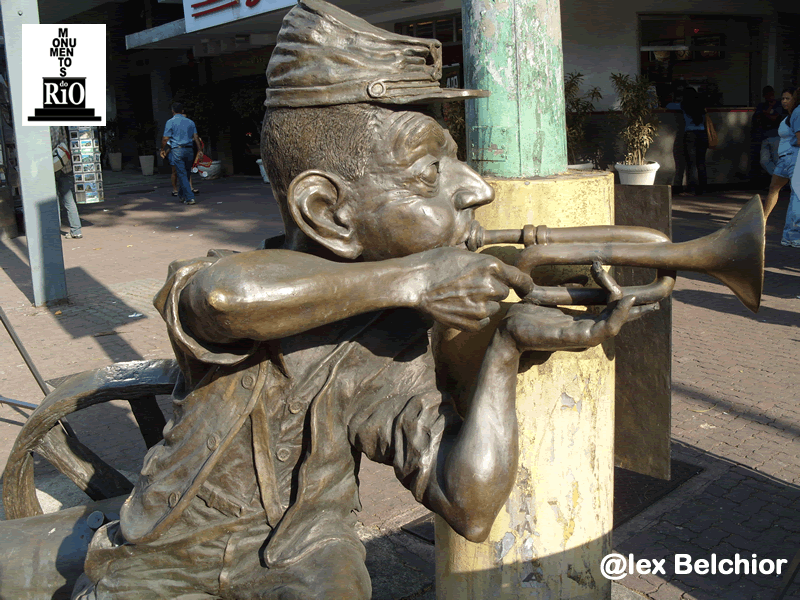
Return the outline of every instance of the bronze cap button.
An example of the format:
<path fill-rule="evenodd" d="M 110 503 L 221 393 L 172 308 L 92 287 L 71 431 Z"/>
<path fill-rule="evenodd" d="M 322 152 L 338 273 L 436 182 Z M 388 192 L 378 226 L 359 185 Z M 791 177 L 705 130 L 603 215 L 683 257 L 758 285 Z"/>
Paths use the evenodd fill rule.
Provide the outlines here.
<path fill-rule="evenodd" d="M 288 407 L 289 411 L 293 414 L 296 414 L 300 412 L 303 408 L 303 404 L 300 402 L 291 402 Z"/>
<path fill-rule="evenodd" d="M 287 448 L 283 447 L 279 449 L 277 453 L 277 457 L 279 461 L 284 462 L 288 459 L 290 455 L 290 450 Z"/>
<path fill-rule="evenodd" d="M 173 492 L 169 495 L 168 502 L 170 508 L 174 508 L 177 504 L 180 498 L 180 496 L 177 492 Z"/>
<path fill-rule="evenodd" d="M 208 449 L 213 451 L 214 450 L 218 447 L 219 443 L 218 437 L 212 433 L 207 440 L 207 445 Z"/>
<path fill-rule="evenodd" d="M 247 375 L 244 375 L 241 382 L 243 387 L 247 389 L 252 389 L 254 386 L 255 382 L 255 378 L 250 374 L 245 374 Z"/>

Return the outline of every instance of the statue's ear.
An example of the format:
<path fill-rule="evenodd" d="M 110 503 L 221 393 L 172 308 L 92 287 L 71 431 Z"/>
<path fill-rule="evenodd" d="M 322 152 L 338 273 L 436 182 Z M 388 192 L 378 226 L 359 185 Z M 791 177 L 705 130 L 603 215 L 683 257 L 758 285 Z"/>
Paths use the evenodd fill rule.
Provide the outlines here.
<path fill-rule="evenodd" d="M 293 219 L 302 232 L 309 238 L 343 258 L 354 259 L 360 255 L 363 249 L 355 233 L 345 201 L 349 188 L 338 176 L 322 171 L 308 170 L 295 177 L 289 187 L 287 194 L 287 204 Z"/>

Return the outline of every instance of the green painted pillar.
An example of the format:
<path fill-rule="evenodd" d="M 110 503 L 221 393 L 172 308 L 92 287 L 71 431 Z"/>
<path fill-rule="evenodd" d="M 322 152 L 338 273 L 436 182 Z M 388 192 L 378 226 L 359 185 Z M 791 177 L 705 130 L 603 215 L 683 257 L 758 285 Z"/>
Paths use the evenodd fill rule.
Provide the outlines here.
<path fill-rule="evenodd" d="M 600 574 L 601 557 L 610 552 L 613 509 L 614 387 L 613 342 L 582 352 L 555 352 L 542 363 L 524 357 L 516 389 L 520 461 L 514 488 L 496 519 L 486 541 L 474 544 L 457 535 L 440 517 L 436 518 L 436 600 L 610 600 L 612 583 Z M 463 0 L 466 87 L 491 90 L 490 98 L 467 101 L 468 159 L 495 189 L 496 201 L 475 211 L 477 219 L 485 229 L 517 229 L 526 224 L 566 227 L 614 224 L 613 177 L 609 172 L 567 172 L 560 15 L 558 0 Z M 489 336 L 449 330 L 440 335 L 437 354 L 442 372 L 462 390 L 469 390 L 480 365 Z M 516 250 L 505 245 L 481 250 L 508 260 Z"/>
<path fill-rule="evenodd" d="M 559 0 L 463 0 L 463 44 L 466 88 L 491 90 L 491 96 L 467 102 L 467 127 L 468 161 L 483 175 L 507 178 L 546 176 L 565 171 L 567 163 L 560 8 Z"/>

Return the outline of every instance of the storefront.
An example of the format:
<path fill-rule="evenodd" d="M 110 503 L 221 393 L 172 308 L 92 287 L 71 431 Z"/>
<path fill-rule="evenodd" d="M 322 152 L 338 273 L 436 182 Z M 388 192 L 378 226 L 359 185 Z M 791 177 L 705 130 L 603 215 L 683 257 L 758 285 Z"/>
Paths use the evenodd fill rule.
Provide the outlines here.
<path fill-rule="evenodd" d="M 195 120 L 200 134 L 209 145 L 211 158 L 222 161 L 224 171 L 229 174 L 257 174 L 264 92 L 266 85 L 265 72 L 284 15 L 295 2 L 280 0 L 252 0 L 236 4 L 211 0 L 201 1 L 184 0 L 184 19 L 140 31 L 127 36 L 126 42 L 131 58 L 142 66 L 132 69 L 143 78 L 141 93 L 153 97 L 140 111 L 149 113 L 162 129 L 169 116 L 168 104 L 171 99 L 182 101 L 189 117 Z M 438 38 L 443 44 L 443 84 L 450 87 L 463 87 L 461 4 L 459 0 L 443 0 L 410 4 L 393 0 L 378 7 L 356 10 L 345 1 L 336 4 L 354 12 L 380 27 L 408 35 Z"/>
<path fill-rule="evenodd" d="M 763 17 L 719 15 L 683 15 L 639 14 L 640 42 L 640 72 L 655 84 L 661 107 L 673 101 L 680 102 L 685 88 L 689 85 L 699 92 L 708 107 L 743 107 L 752 106 L 759 101 L 762 87 L 762 57 L 765 38 L 768 34 Z"/>
<path fill-rule="evenodd" d="M 796 41 L 800 32 L 800 4 L 786 0 L 751 0 L 747 3 L 727 0 L 673 0 L 668 7 L 656 0 L 642 0 L 635 5 L 592 0 L 563 0 L 561 6 L 565 73 L 583 72 L 585 90 L 597 86 L 604 97 L 595 106 L 590 125 L 591 133 L 601 140 L 603 164 L 609 164 L 622 158 L 618 144 L 619 130 L 609 112 L 617 101 L 610 79 L 612 72 L 647 76 L 652 82 L 661 108 L 671 101 L 679 101 L 688 85 L 698 90 L 704 99 L 719 134 L 719 145 L 706 156 L 710 183 L 724 186 L 748 184 L 760 175 L 751 124 L 754 108 L 761 100 L 762 87 L 770 85 L 779 91 L 789 85 L 796 85 L 800 68 Z M 664 112 L 659 115 L 661 126 L 647 157 L 661 164 L 656 183 L 682 185 L 683 174 L 679 159 L 683 128 L 680 113 Z"/>

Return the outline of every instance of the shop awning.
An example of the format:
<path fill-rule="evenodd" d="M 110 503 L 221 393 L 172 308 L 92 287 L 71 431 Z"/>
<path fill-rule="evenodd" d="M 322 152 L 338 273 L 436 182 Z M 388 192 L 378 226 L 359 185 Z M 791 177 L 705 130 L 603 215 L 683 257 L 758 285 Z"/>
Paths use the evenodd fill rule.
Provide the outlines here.
<path fill-rule="evenodd" d="M 185 18 L 125 36 L 127 50 L 142 49 L 185 49 L 194 48 L 196 57 L 225 53 L 254 46 L 262 46 L 274 44 L 284 16 L 289 9 L 296 4 L 296 0 L 271 0 L 270 11 L 196 31 L 188 31 Z M 459 0 L 419 0 L 410 5 L 407 0 L 388 0 L 377 5 L 369 0 L 337 0 L 336 5 L 373 23 L 400 21 L 422 15 L 439 13 L 461 8 Z M 206 4 L 212 0 L 203 0 Z"/>

